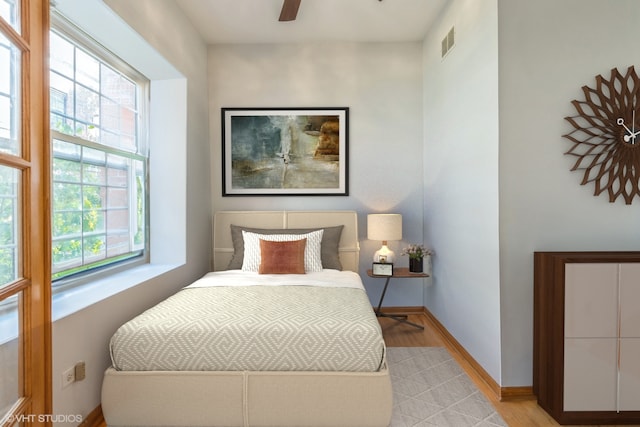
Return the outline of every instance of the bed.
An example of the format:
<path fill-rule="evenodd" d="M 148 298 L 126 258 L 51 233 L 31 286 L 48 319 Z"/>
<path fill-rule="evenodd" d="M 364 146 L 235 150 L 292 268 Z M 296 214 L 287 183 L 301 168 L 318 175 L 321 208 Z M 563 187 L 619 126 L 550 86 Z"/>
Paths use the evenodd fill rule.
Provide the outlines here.
<path fill-rule="evenodd" d="M 356 212 L 350 211 L 224 211 L 214 216 L 213 271 L 123 326 L 114 335 L 110 348 L 113 364 L 103 375 L 102 409 L 107 426 L 279 426 L 387 427 L 391 418 L 392 394 L 384 344 L 378 323 L 358 275 L 359 250 Z M 306 274 L 254 273 L 255 235 L 259 235 L 264 267 L 268 248 L 299 247 L 294 264 L 304 263 Z M 187 350 L 180 344 L 187 341 L 194 345 Z M 226 306 L 224 310 L 212 304 L 213 300 Z M 302 238 L 304 242 L 304 256 L 299 253 Z M 200 351 L 203 347 L 225 351 Z M 215 336 L 204 325 L 217 329 Z M 170 335 L 160 335 L 159 331 L 171 330 Z M 310 247 L 317 253 L 309 257 Z M 322 265 L 313 267 L 320 258 Z"/>

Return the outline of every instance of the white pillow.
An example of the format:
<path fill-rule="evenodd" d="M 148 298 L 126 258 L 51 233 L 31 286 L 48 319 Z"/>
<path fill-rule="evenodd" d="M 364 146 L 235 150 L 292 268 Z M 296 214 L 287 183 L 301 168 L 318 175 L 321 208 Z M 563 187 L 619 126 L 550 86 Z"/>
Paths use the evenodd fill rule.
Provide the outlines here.
<path fill-rule="evenodd" d="M 315 272 L 322 271 L 321 248 L 322 237 L 324 231 L 323 229 L 304 234 L 259 234 L 246 231 L 242 231 L 244 243 L 244 257 L 242 267 L 242 271 L 247 271 L 258 272 L 261 261 L 260 248 L 260 240 L 273 241 L 279 242 L 300 240 L 306 238 L 307 240 L 305 251 L 305 272 Z"/>

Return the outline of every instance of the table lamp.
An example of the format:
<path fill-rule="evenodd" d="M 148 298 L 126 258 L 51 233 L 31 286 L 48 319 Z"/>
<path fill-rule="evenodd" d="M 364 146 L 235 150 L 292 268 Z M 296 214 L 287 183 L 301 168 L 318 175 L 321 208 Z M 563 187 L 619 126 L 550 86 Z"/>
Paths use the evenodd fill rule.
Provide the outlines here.
<path fill-rule="evenodd" d="M 382 247 L 375 253 L 373 258 L 374 262 L 385 262 L 390 263 L 394 262 L 394 252 L 387 247 L 387 241 L 394 240 L 402 240 L 402 214 L 369 214 L 367 220 L 367 238 L 371 240 L 378 240 L 382 241 Z"/>

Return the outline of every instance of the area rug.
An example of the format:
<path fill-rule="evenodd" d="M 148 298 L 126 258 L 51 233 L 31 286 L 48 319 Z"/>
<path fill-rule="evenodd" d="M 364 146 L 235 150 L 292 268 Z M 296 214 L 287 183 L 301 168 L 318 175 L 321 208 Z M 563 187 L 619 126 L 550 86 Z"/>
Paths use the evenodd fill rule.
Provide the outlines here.
<path fill-rule="evenodd" d="M 429 426 L 452 427 L 507 427 L 507 425 L 489 402 L 446 349 L 438 347 L 389 347 L 387 352 L 394 399 L 392 418 L 390 427 L 424 427 Z"/>

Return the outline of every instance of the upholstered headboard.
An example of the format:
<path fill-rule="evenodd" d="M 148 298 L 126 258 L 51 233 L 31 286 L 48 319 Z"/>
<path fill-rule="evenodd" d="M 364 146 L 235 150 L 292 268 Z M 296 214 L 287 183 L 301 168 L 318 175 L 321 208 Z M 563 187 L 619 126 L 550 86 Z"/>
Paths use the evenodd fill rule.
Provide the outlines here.
<path fill-rule="evenodd" d="M 230 225 L 234 225 L 258 228 L 282 229 L 327 227 L 340 225 L 344 226 L 339 244 L 339 256 L 343 269 L 358 272 L 359 264 L 359 250 L 357 215 L 355 211 L 219 211 L 214 214 L 213 235 L 213 271 L 226 270 L 233 254 L 233 246 Z"/>

